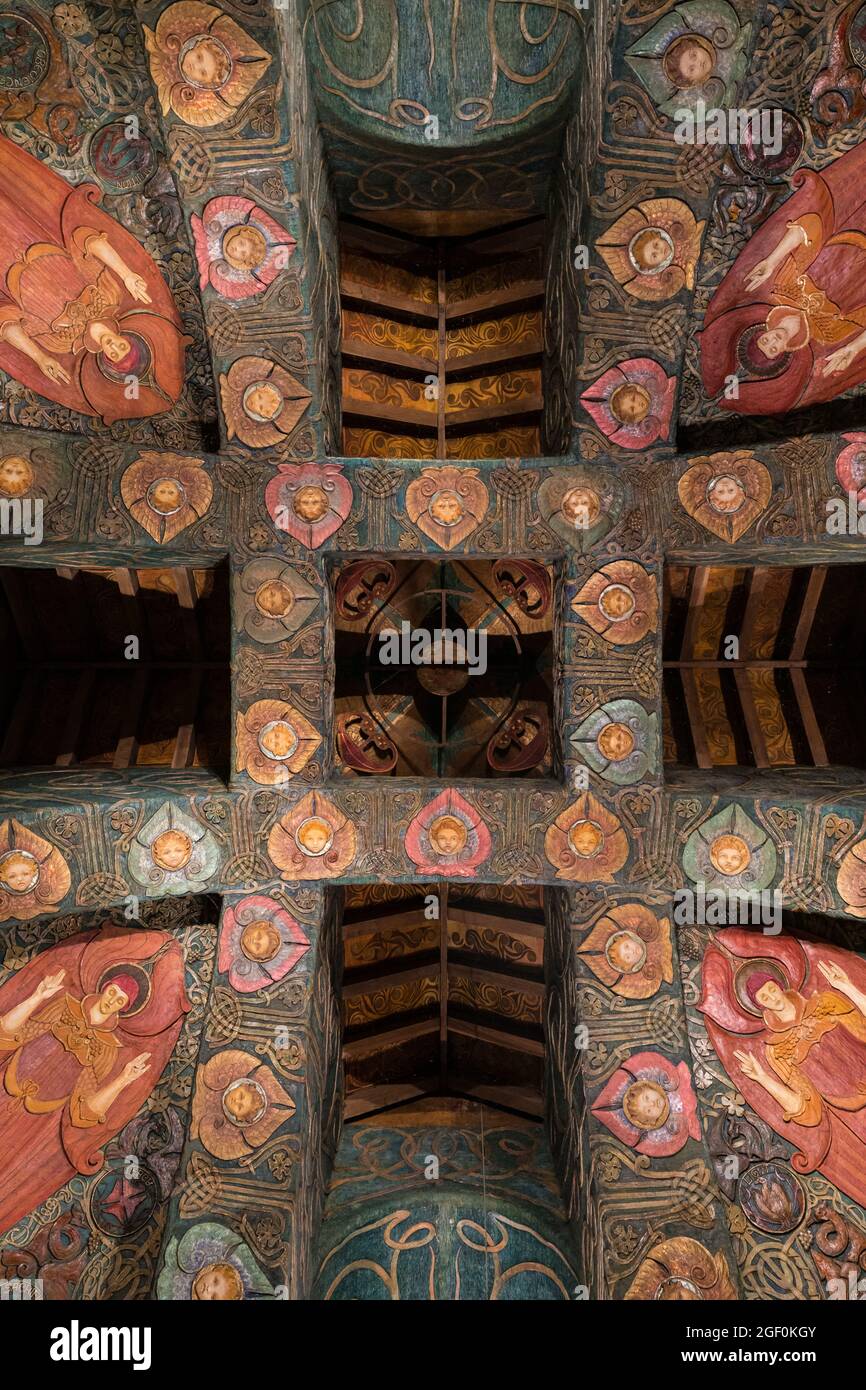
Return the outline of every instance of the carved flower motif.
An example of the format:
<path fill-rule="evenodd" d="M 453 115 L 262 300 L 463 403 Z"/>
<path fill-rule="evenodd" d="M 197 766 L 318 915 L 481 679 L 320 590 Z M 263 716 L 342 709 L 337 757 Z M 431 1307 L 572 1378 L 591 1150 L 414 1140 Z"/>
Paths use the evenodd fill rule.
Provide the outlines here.
<path fill-rule="evenodd" d="M 736 1300 L 737 1296 L 724 1255 L 720 1252 L 712 1253 L 691 1237 L 678 1236 L 654 1246 L 642 1262 L 632 1283 L 624 1296 L 626 1300 L 664 1301 L 669 1300 Z"/>
<path fill-rule="evenodd" d="M 238 629 L 258 642 L 267 645 L 281 641 L 306 623 L 320 600 L 320 592 L 307 582 L 291 565 L 276 556 L 253 561 L 246 565 L 238 577 L 235 592 L 235 604 Z"/>
<path fill-rule="evenodd" d="M 837 890 L 851 915 L 862 918 L 866 916 L 866 840 L 862 840 L 851 848 L 842 858 L 837 877 Z"/>
<path fill-rule="evenodd" d="M 617 996 L 633 999 L 649 998 L 657 992 L 662 982 L 673 983 L 671 929 L 668 919 L 658 919 L 648 907 L 634 902 L 614 906 L 598 920 L 577 951 L 594 975 Z"/>
<path fill-rule="evenodd" d="M 619 1139 L 636 1152 L 657 1157 L 669 1156 L 680 1151 L 690 1138 L 701 1139 L 701 1128 L 688 1065 L 685 1061 L 674 1064 L 655 1052 L 646 1051 L 634 1054 L 615 1071 L 591 1106 L 592 1114 Z"/>
<path fill-rule="evenodd" d="M 16 820 L 7 818 L 0 825 L 0 921 L 14 920 L 27 921 L 41 914 L 53 913 L 70 889 L 71 879 L 69 867 L 58 849 Z"/>
<path fill-rule="evenodd" d="M 687 0 L 672 8 L 638 38 L 626 52 L 626 60 L 660 111 L 678 121 L 682 109 L 693 110 L 702 102 L 705 110 L 728 107 L 735 97 L 739 80 L 747 70 L 747 48 L 752 26 L 741 22 L 734 8 L 725 0 Z"/>
<path fill-rule="evenodd" d="M 237 436 L 244 444 L 254 448 L 273 447 L 290 435 L 309 406 L 311 395 L 288 371 L 266 358 L 254 356 L 246 356 L 235 361 L 226 373 L 219 377 L 222 403 L 229 441 Z"/>
<path fill-rule="evenodd" d="M 237 195 L 227 195 L 212 199 L 205 206 L 201 217 L 193 214 L 191 221 L 202 291 L 209 285 L 223 297 L 230 300 L 249 298 L 262 293 L 287 266 L 296 246 L 295 239 L 251 200 Z"/>
<path fill-rule="evenodd" d="M 614 874 L 625 865 L 629 850 L 628 839 L 619 819 L 591 793 L 586 792 L 575 803 L 563 810 L 548 829 L 545 838 L 545 852 L 549 861 L 556 869 L 558 878 L 584 882 L 613 882 Z"/>
<path fill-rule="evenodd" d="M 545 524 L 570 546 L 585 554 L 607 535 L 621 514 L 623 503 L 622 487 L 599 470 L 557 469 L 544 479 L 539 490 L 539 508 Z"/>
<path fill-rule="evenodd" d="M 571 605 L 573 611 L 597 633 L 614 645 L 630 645 L 641 640 L 650 632 L 656 632 L 658 613 L 658 588 L 656 578 L 635 561 L 619 559 L 593 573 L 579 591 Z"/>
<path fill-rule="evenodd" d="M 772 494 L 772 482 L 768 469 L 747 450 L 722 453 L 695 460 L 678 481 L 678 496 L 687 513 L 706 529 L 727 543 L 734 543 L 748 530 L 766 508 Z"/>
<path fill-rule="evenodd" d="M 205 515 L 211 504 L 213 493 L 212 481 L 201 460 L 169 453 L 145 452 L 125 470 L 121 478 L 120 488 L 123 501 L 134 520 L 159 544 L 166 544 L 182 531 Z"/>
<path fill-rule="evenodd" d="M 764 889 L 771 883 L 776 873 L 777 861 L 776 849 L 767 832 L 756 824 L 739 805 L 732 805 L 721 810 L 693 832 L 688 838 L 683 855 L 683 870 L 693 882 L 731 891 Z"/>
<path fill-rule="evenodd" d="M 309 549 L 317 548 L 343 525 L 351 511 L 353 496 L 351 484 L 343 475 L 341 463 L 324 465 L 292 463 L 278 465 L 278 475 L 269 482 L 265 490 L 266 506 L 278 529 L 291 535 Z"/>
<path fill-rule="evenodd" d="M 253 1153 L 270 1139 L 277 1129 L 294 1115 L 297 1106 L 263 1060 L 238 1049 L 228 1049 L 211 1057 L 198 1071 L 192 1105 L 191 1138 L 200 1140 L 206 1150 L 220 1160 L 237 1160 Z"/>
<path fill-rule="evenodd" d="M 570 740 L 575 753 L 604 779 L 618 785 L 630 785 L 639 781 L 658 766 L 658 714 L 648 712 L 638 703 L 628 698 L 609 702 L 593 712 L 582 722 Z"/>
<path fill-rule="evenodd" d="M 194 127 L 210 127 L 229 120 L 254 89 L 270 64 L 272 58 L 237 23 L 213 6 L 193 0 L 181 0 L 162 11 L 154 31 L 144 25 L 144 36 L 152 77 L 156 86 L 163 117 L 173 111 L 181 120 Z"/>
<path fill-rule="evenodd" d="M 339 808 L 319 792 L 311 792 L 273 826 L 268 839 L 268 853 L 285 880 L 296 881 L 334 877 L 344 872 L 355 857 L 356 845 L 355 827 Z"/>
<path fill-rule="evenodd" d="M 410 482 L 406 490 L 406 511 L 411 522 L 445 551 L 450 551 L 463 542 L 483 521 L 489 505 L 489 493 L 476 468 L 449 467 L 425 468 L 419 477 Z"/>
<path fill-rule="evenodd" d="M 842 436 L 848 443 L 846 448 L 841 451 L 836 460 L 835 469 L 837 479 L 846 492 L 856 492 L 858 503 L 866 493 L 866 432 L 852 432 Z"/>
<path fill-rule="evenodd" d="M 417 813 L 408 826 L 405 838 L 406 854 L 422 870 L 445 876 L 473 877 L 477 866 L 489 857 L 492 845 L 490 831 L 479 814 L 455 789 L 446 789 Z"/>
<path fill-rule="evenodd" d="M 612 443 L 631 450 L 643 449 L 661 439 L 668 439 L 676 389 L 676 378 L 668 377 L 659 364 L 648 358 L 638 358 L 626 361 L 607 371 L 582 394 L 581 402 L 598 427 Z"/>
<path fill-rule="evenodd" d="M 248 1245 L 236 1232 L 215 1222 L 200 1222 L 188 1228 L 181 1236 L 172 1236 L 167 1243 L 157 1283 L 157 1295 L 160 1300 L 175 1301 L 200 1300 L 238 1301 L 255 1298 L 276 1297 L 273 1287 L 258 1265 Z"/>
<path fill-rule="evenodd" d="M 238 711 L 236 715 L 236 772 L 247 772 L 253 781 L 262 785 L 277 785 L 288 781 L 307 764 L 321 743 L 321 736 L 312 724 L 289 704 L 274 698 L 255 701 L 245 712 Z"/>
<path fill-rule="evenodd" d="M 129 874 L 136 882 L 150 891 L 163 895 L 179 895 L 189 893 L 212 877 L 219 863 L 220 853 L 215 837 L 197 821 L 171 803 L 166 803 L 143 823 L 133 842 L 128 855 Z"/>
<path fill-rule="evenodd" d="M 698 222 L 686 203 L 673 198 L 652 198 L 630 208 L 594 243 L 616 281 L 631 295 L 642 301 L 661 302 L 671 298 L 684 288 L 693 289 L 695 272 L 705 222 Z"/>
<path fill-rule="evenodd" d="M 295 968 L 309 948 L 309 940 L 302 926 L 272 898 L 262 894 L 253 894 L 225 907 L 220 932 L 218 968 L 228 974 L 230 983 L 238 993 L 252 993 L 281 980 Z"/>

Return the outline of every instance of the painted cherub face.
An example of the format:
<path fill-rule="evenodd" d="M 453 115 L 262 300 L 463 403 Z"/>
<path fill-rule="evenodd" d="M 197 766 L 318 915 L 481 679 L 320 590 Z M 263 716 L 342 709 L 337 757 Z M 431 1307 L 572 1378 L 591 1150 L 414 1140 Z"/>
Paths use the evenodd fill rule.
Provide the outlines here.
<path fill-rule="evenodd" d="M 230 266 L 240 271 L 252 271 L 262 264 L 267 254 L 267 242 L 262 232 L 255 227 L 244 225 L 231 228 L 225 235 L 222 246 L 223 256 Z"/>
<path fill-rule="evenodd" d="M 441 526 L 450 527 L 458 524 L 464 516 L 464 505 L 458 494 L 452 490 L 446 489 L 435 494 L 429 505 L 429 513 Z"/>
<path fill-rule="evenodd" d="M 0 461 L 0 493 L 13 497 L 20 496 L 27 492 L 34 480 L 34 475 L 32 466 L 28 460 L 20 456 L 8 456 Z"/>
<path fill-rule="evenodd" d="M 231 60 L 228 53 L 218 41 L 211 36 L 201 35 L 192 39 L 183 49 L 179 61 L 180 72 L 193 86 L 203 90 L 215 91 L 224 85 L 231 74 Z"/>
<path fill-rule="evenodd" d="M 784 1007 L 786 1000 L 783 992 L 778 983 L 774 981 L 767 981 L 755 994 L 756 1001 L 765 1009 L 771 1012 L 777 1012 Z"/>
<path fill-rule="evenodd" d="M 745 490 L 739 480 L 729 475 L 719 475 L 711 480 L 707 488 L 707 499 L 714 510 L 724 514 L 734 513 L 740 510 L 746 499 Z"/>
<path fill-rule="evenodd" d="M 318 817 L 310 817 L 299 826 L 295 838 L 299 848 L 307 855 L 316 857 L 326 852 L 333 840 L 333 833 L 329 824 L 324 820 Z"/>
<path fill-rule="evenodd" d="M 679 36 L 667 49 L 663 62 L 666 75 L 678 88 L 683 89 L 701 85 L 712 75 L 716 61 L 716 52 L 708 40 L 694 36 Z"/>
<path fill-rule="evenodd" d="M 272 960 L 279 952 L 281 941 L 279 932 L 272 922 L 265 920 L 257 920 L 248 924 L 243 930 L 240 940 L 241 949 L 246 958 L 256 962 L 266 962 Z"/>
<path fill-rule="evenodd" d="M 185 867 L 191 857 L 192 843 L 188 835 L 180 830 L 167 830 L 158 835 L 151 846 L 151 856 L 158 866 L 169 871 L 176 871 Z"/>
<path fill-rule="evenodd" d="M 624 723 L 611 723 L 601 730 L 597 739 L 597 745 L 602 755 L 612 761 L 620 761 L 628 757 L 634 749 L 635 741 L 633 733 Z"/>
<path fill-rule="evenodd" d="M 466 845 L 468 838 L 468 830 L 461 820 L 454 816 L 444 815 L 436 818 L 429 827 L 429 837 L 434 850 L 440 854 L 448 856 L 459 853 Z"/>
<path fill-rule="evenodd" d="M 282 760 L 291 756 L 298 747 L 298 738 L 293 727 L 285 720 L 276 720 L 265 726 L 258 738 L 259 746 L 266 755 L 275 760 Z"/>
<path fill-rule="evenodd" d="M 241 1300 L 243 1296 L 243 1285 L 240 1275 L 233 1265 L 226 1263 L 215 1263 L 203 1267 L 195 1277 L 192 1287 L 192 1299 L 197 1300 Z"/>
<path fill-rule="evenodd" d="M 175 479 L 169 478 L 162 478 L 155 481 L 148 490 L 147 497 L 148 502 L 152 509 L 162 515 L 170 515 L 175 513 L 184 505 L 185 497 L 184 491 L 181 483 Z"/>
<path fill-rule="evenodd" d="M 605 948 L 605 955 L 609 964 L 615 969 L 625 974 L 632 973 L 640 969 L 646 958 L 646 949 L 643 942 L 631 932 L 624 931 L 613 934 L 609 939 Z"/>
<path fill-rule="evenodd" d="M 39 877 L 39 865 L 34 856 L 24 850 L 12 850 L 0 857 L 0 885 L 9 892 L 19 894 L 31 891 L 37 884 Z"/>
<path fill-rule="evenodd" d="M 623 1109 L 626 1116 L 635 1126 L 642 1129 L 653 1130 L 663 1125 L 669 1113 L 669 1100 L 663 1089 L 655 1083 L 646 1081 L 638 1081 L 628 1088 L 623 1099 Z"/>
<path fill-rule="evenodd" d="M 635 606 L 634 594 L 626 586 L 619 584 L 612 584 L 603 590 L 598 601 L 598 606 L 604 617 L 613 622 L 623 621 L 633 613 Z"/>
<path fill-rule="evenodd" d="M 101 1010 L 103 1014 L 108 1015 L 118 1014 L 130 1004 L 129 996 L 118 986 L 112 982 L 107 985 L 100 997 Z"/>
<path fill-rule="evenodd" d="M 577 529 L 587 529 L 594 523 L 600 512 L 601 504 L 598 494 L 590 488 L 579 486 L 574 486 L 565 494 L 560 505 L 560 510 L 563 516 Z"/>
<path fill-rule="evenodd" d="M 246 1078 L 230 1084 L 223 1094 L 223 1107 L 229 1119 L 240 1128 L 259 1120 L 268 1106 L 264 1090 L 256 1083 Z"/>
<path fill-rule="evenodd" d="M 568 838 L 572 848 L 581 858 L 589 858 L 596 854 L 603 844 L 604 836 L 599 826 L 590 820 L 583 820 L 575 823 L 568 832 Z"/>
<path fill-rule="evenodd" d="M 290 612 L 294 603 L 294 597 L 290 588 L 281 580 L 268 580 L 257 589 L 255 596 L 255 603 L 260 611 L 272 617 L 286 617 Z"/>
<path fill-rule="evenodd" d="M 637 383 L 625 383 L 612 393 L 609 403 L 611 412 L 620 423 L 627 425 L 637 424 L 644 420 L 649 412 L 651 402 L 649 392 Z"/>
<path fill-rule="evenodd" d="M 632 261 L 640 273 L 651 274 L 658 272 L 670 264 L 673 257 L 673 248 L 670 238 L 659 229 L 649 228 L 637 235 L 631 244 L 630 253 Z"/>
<path fill-rule="evenodd" d="M 715 868 L 725 876 L 735 876 L 747 868 L 751 858 L 751 851 L 742 837 L 732 834 L 726 834 L 718 837 L 710 847 L 710 859 Z"/>
<path fill-rule="evenodd" d="M 243 407 L 247 415 L 256 420 L 264 422 L 273 420 L 280 412 L 284 403 L 282 393 L 272 383 L 264 382 L 254 384 L 248 388 L 243 397 Z"/>
<path fill-rule="evenodd" d="M 670 1276 L 660 1284 L 654 1296 L 654 1301 L 703 1301 L 703 1296 L 696 1284 L 691 1281 L 678 1276 Z"/>
<path fill-rule="evenodd" d="M 307 485 L 298 489 L 294 496 L 292 504 L 295 514 L 303 520 L 311 523 L 320 520 L 328 510 L 329 504 L 327 493 L 321 487 L 314 485 Z"/>

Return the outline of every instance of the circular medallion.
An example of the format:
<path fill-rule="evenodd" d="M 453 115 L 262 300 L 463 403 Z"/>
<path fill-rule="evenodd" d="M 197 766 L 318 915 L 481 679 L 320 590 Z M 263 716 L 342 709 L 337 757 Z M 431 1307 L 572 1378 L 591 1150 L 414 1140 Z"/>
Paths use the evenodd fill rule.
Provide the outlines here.
<path fill-rule="evenodd" d="M 256 591 L 254 601 L 256 606 L 259 611 L 269 617 L 280 618 L 288 616 L 294 605 L 294 596 L 292 591 L 286 583 L 278 579 L 271 579 L 262 583 Z"/>
<path fill-rule="evenodd" d="M 604 727 L 600 732 L 597 738 L 597 746 L 600 753 L 610 761 L 615 762 L 623 761 L 634 751 L 635 743 L 634 735 L 629 727 L 623 723 L 611 723 Z"/>
<path fill-rule="evenodd" d="M 746 494 L 745 489 L 739 479 L 730 475 L 717 475 L 711 479 L 706 488 L 706 494 L 707 500 L 714 511 L 723 515 L 734 514 L 740 510 L 746 501 Z"/>
<path fill-rule="evenodd" d="M 598 603 L 599 610 L 609 622 L 619 622 L 628 619 L 634 612 L 636 604 L 632 591 L 623 584 L 616 583 L 606 586 L 599 596 Z"/>
<path fill-rule="evenodd" d="M 670 1115 L 670 1099 L 663 1087 L 656 1082 L 647 1080 L 637 1080 L 627 1088 L 622 1101 L 623 1112 L 628 1120 L 635 1128 L 647 1132 L 657 1130 L 665 1125 Z"/>
<path fill-rule="evenodd" d="M 243 1282 L 239 1272 L 231 1263 L 215 1262 L 203 1266 L 193 1278 L 190 1293 L 191 1299 L 205 1301 L 215 1300 L 222 1301 L 230 1301 L 242 1300 L 244 1296 Z"/>
<path fill-rule="evenodd" d="M 97 130 L 91 138 L 88 152 L 90 164 L 101 182 L 110 193 L 127 192 L 142 187 L 156 168 L 156 157 L 151 142 L 141 134 L 135 139 L 127 138 L 125 120 L 113 121 Z"/>
<path fill-rule="evenodd" d="M 247 959 L 257 963 L 265 963 L 275 958 L 279 952 L 282 942 L 281 935 L 273 922 L 267 919 L 255 919 L 243 928 L 240 938 L 240 947 L 243 954 Z"/>
<path fill-rule="evenodd" d="M 642 276 L 655 276 L 667 269 L 673 261 L 675 253 L 675 246 L 668 232 L 660 228 L 651 227 L 640 230 L 632 239 L 628 247 L 628 254 L 631 265 Z"/>
<path fill-rule="evenodd" d="M 295 493 L 292 499 L 292 508 L 296 516 L 309 523 L 314 523 L 320 520 L 325 515 L 329 508 L 329 499 L 325 489 L 317 485 L 306 485 L 299 488 Z"/>
<path fill-rule="evenodd" d="M 156 837 L 151 846 L 151 856 L 155 864 L 166 871 L 173 872 L 184 868 L 190 860 L 192 852 L 192 841 L 185 832 L 174 829 L 170 829 L 163 832 Z"/>
<path fill-rule="evenodd" d="M 601 509 L 601 500 L 597 492 L 590 488 L 582 486 L 571 487 L 564 495 L 559 508 L 564 518 L 576 529 L 587 530 L 596 522 Z"/>
<path fill-rule="evenodd" d="M 448 528 L 458 525 L 462 520 L 465 514 L 464 503 L 456 491 L 449 489 L 444 489 L 435 493 L 431 499 L 428 508 L 429 514 L 439 525 Z"/>
<path fill-rule="evenodd" d="M 632 382 L 625 382 L 613 391 L 608 402 L 609 408 L 615 419 L 625 426 L 629 426 L 641 423 L 649 414 L 651 403 L 650 392 L 640 384 Z"/>
<path fill-rule="evenodd" d="M 242 403 L 245 414 L 252 420 L 263 423 L 272 422 L 283 408 L 284 398 L 278 387 L 269 381 L 253 383 L 246 388 L 243 394 Z"/>
<path fill-rule="evenodd" d="M 778 1234 L 789 1232 L 799 1225 L 805 1215 L 806 1201 L 801 1182 L 789 1167 L 774 1162 L 752 1164 L 739 1181 L 736 1192 L 737 1202 L 752 1225 L 767 1233 Z"/>
<path fill-rule="evenodd" d="M 33 890 L 37 885 L 40 874 L 39 864 L 34 855 L 27 851 L 19 849 L 12 849 L 0 855 L 0 886 L 8 892 L 15 894 L 24 894 Z"/>
<path fill-rule="evenodd" d="M 222 1097 L 222 1109 L 229 1122 L 237 1128 L 245 1128 L 258 1122 L 266 1113 L 268 1106 L 268 1098 L 261 1084 L 252 1078 L 247 1077 L 235 1080 L 226 1087 Z"/>
<path fill-rule="evenodd" d="M 451 856 L 460 853 L 465 847 L 468 841 L 468 830 L 463 821 L 454 815 L 445 814 L 435 818 L 431 823 L 428 830 L 429 840 L 435 852 L 443 856 Z"/>
<path fill-rule="evenodd" d="M 233 65 L 230 53 L 222 42 L 211 34 L 197 34 L 188 39 L 183 45 L 178 56 L 178 65 L 181 75 L 190 86 L 198 90 L 211 92 L 220 90 L 231 77 Z"/>
<path fill-rule="evenodd" d="M 18 12 L 5 10 L 0 12 L 0 91 L 22 91 L 35 89 L 45 76 L 50 66 L 50 46 L 38 26 Z"/>
<path fill-rule="evenodd" d="M 0 493 L 6 496 L 15 497 L 24 495 L 32 485 L 34 481 L 34 475 L 32 466 L 29 460 L 21 456 L 15 455 L 10 455 L 0 459 Z"/>
<path fill-rule="evenodd" d="M 717 837 L 709 846 L 709 857 L 714 868 L 726 877 L 732 877 L 743 873 L 749 865 L 752 856 L 751 851 L 743 838 L 734 834 L 724 834 Z"/>
<path fill-rule="evenodd" d="M 293 726 L 285 720 L 274 720 L 264 726 L 258 736 L 258 745 L 263 754 L 268 758 L 275 761 L 285 761 L 293 756 L 299 745 L 299 738 Z"/>
<path fill-rule="evenodd" d="M 156 480 L 149 486 L 146 496 L 148 505 L 153 511 L 162 516 L 169 516 L 178 513 L 186 503 L 186 495 L 182 484 L 175 478 L 165 477 Z"/>
<path fill-rule="evenodd" d="M 782 109 L 780 133 L 777 113 L 780 108 L 774 107 L 758 111 L 758 121 L 748 121 L 742 140 L 733 142 L 730 147 L 737 164 L 748 175 L 772 182 L 781 182 L 800 161 L 805 147 L 806 139 L 805 129 L 799 119 L 791 112 Z M 763 138 L 765 133 L 771 137 L 766 143 Z"/>
<path fill-rule="evenodd" d="M 95 1228 L 103 1235 L 110 1238 L 129 1237 L 142 1230 L 151 1220 L 158 1203 L 162 1200 L 158 1180 L 151 1168 L 145 1162 L 139 1162 L 136 1177 L 132 1179 L 125 1176 L 125 1159 L 114 1159 L 109 1162 L 89 1193 L 89 1208 Z"/>
<path fill-rule="evenodd" d="M 632 931 L 624 930 L 614 933 L 608 938 L 604 952 L 608 964 L 615 970 L 623 974 L 637 973 L 646 961 L 646 946 Z"/>
<path fill-rule="evenodd" d="M 268 248 L 266 237 L 257 227 L 244 223 L 229 228 L 225 233 L 222 240 L 222 254 L 225 260 L 233 269 L 244 272 L 252 272 L 261 266 L 267 257 Z"/>
<path fill-rule="evenodd" d="M 604 835 L 601 829 L 595 822 L 585 819 L 576 822 L 568 831 L 568 840 L 575 853 L 582 858 L 591 858 L 600 851 L 604 843 Z"/>
<path fill-rule="evenodd" d="M 320 817 L 313 816 L 306 819 L 302 822 L 295 833 L 295 840 L 298 847 L 307 857 L 319 857 L 327 852 L 333 842 L 333 832 L 328 822 Z"/>

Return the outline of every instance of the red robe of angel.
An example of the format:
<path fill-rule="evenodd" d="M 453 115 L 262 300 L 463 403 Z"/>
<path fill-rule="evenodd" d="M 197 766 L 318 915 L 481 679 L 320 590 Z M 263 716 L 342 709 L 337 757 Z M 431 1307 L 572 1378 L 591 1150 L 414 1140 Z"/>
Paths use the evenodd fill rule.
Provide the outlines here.
<path fill-rule="evenodd" d="M 858 989 L 866 991 L 866 962 L 848 952 L 786 936 L 756 938 L 754 933 L 734 928 L 719 931 L 704 955 L 700 1009 L 705 1015 L 708 1035 L 728 1075 L 756 1113 L 797 1148 L 790 1163 L 801 1174 L 817 1170 L 860 1204 L 866 1204 L 866 1018 L 847 997 L 830 985 L 817 967 L 819 960 L 839 965 Z M 780 987 L 795 1009 L 794 1022 L 782 1024 L 768 1011 L 752 1012 L 743 1005 L 750 960 L 755 970 L 765 970 L 768 960 L 776 965 Z M 745 1074 L 735 1051 L 751 1053 L 798 1098 L 789 1112 L 764 1088 Z"/>
<path fill-rule="evenodd" d="M 720 406 L 742 414 L 778 414 L 832 399 L 866 379 L 866 348 L 842 371 L 825 376 L 823 368 L 828 357 L 866 328 L 866 147 L 865 143 L 843 155 L 821 173 L 810 170 L 799 171 L 791 181 L 796 191 L 748 242 L 710 301 L 700 336 L 704 389 Z M 755 340 L 767 324 L 792 311 L 800 317 L 801 329 L 788 352 L 771 361 L 758 349 Z M 797 228 L 800 244 L 769 279 L 750 292 L 744 285 L 750 272 L 779 245 L 789 228 Z M 730 375 L 739 377 L 739 397 L 729 399 L 721 394 Z"/>
<path fill-rule="evenodd" d="M 183 390 L 184 350 L 188 343 L 174 301 L 153 260 L 135 238 L 96 205 L 102 193 L 93 183 L 72 188 L 60 177 L 4 136 L 0 136 L 0 369 L 44 397 L 91 416 L 101 416 L 106 422 L 154 415 L 170 409 Z M 150 303 L 137 301 L 117 274 L 92 253 L 96 241 L 102 235 L 130 271 L 144 278 Z M 8 329 L 19 324 L 33 342 L 68 373 L 69 383 L 49 379 L 31 357 L 8 341 Z M 89 325 L 98 319 L 131 344 L 131 353 L 118 363 L 109 362 L 88 334 Z M 130 375 L 138 380 L 138 396 L 126 395 Z"/>
<path fill-rule="evenodd" d="M 184 960 L 178 943 L 166 932 L 110 926 L 74 936 L 34 958 L 0 988 L 0 1018 L 28 998 L 43 978 L 65 970 L 62 990 L 42 1004 L 15 1035 L 0 1032 L 0 1233 L 8 1229 L 77 1173 L 92 1175 L 102 1166 L 104 1146 L 131 1120 L 155 1086 L 173 1050 L 189 1005 L 184 988 Z M 130 1015 L 117 1015 L 97 1028 L 88 1019 L 105 971 L 126 963 L 145 973 L 150 985 Z M 122 1090 L 102 1117 L 88 1106 L 88 1098 L 142 1052 L 150 1052 L 147 1071 Z"/>

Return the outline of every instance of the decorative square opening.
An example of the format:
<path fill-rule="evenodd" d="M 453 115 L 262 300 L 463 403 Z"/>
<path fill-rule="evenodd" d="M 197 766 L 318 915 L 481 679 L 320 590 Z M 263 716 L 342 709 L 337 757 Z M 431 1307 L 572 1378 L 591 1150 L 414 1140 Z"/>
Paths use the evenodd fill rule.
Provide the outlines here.
<path fill-rule="evenodd" d="M 338 770 L 347 775 L 386 775 L 427 778 L 548 777 L 554 770 L 553 723 L 553 570 L 530 560 L 380 559 L 347 562 L 335 571 L 335 759 Z"/>

